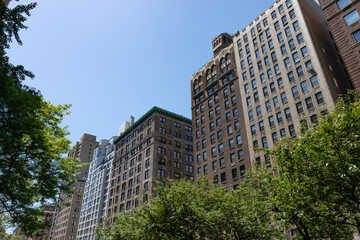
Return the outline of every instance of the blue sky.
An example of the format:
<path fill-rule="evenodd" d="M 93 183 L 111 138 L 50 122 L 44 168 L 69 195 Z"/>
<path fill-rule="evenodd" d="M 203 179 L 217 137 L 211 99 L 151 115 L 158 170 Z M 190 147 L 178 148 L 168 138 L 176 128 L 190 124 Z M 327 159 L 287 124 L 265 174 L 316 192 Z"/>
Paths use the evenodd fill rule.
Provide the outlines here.
<path fill-rule="evenodd" d="M 211 0 L 119 0 L 97 1 L 92 0 L 60 1 L 38 1 L 38 5 L 26 23 L 29 28 L 21 32 L 22 46 L 13 44 L 9 54 L 12 63 L 23 65 L 35 74 L 35 79 L 25 81 L 24 83 L 39 89 L 46 99 L 55 104 L 72 104 L 71 115 L 66 117 L 64 123 L 70 132 L 69 139 L 75 143 L 84 133 L 95 134 L 99 139 L 107 139 L 117 134 L 119 126 L 133 115 L 136 121 L 154 105 L 191 118 L 190 79 L 193 73 L 203 66 L 212 56 L 211 40 L 222 32 L 233 34 L 244 28 L 273 4 L 274 0 L 258 0 L 254 1 L 236 0 L 215 1 Z M 10 8 L 20 3 L 25 4 L 31 2 L 30 0 L 11 1 Z"/>

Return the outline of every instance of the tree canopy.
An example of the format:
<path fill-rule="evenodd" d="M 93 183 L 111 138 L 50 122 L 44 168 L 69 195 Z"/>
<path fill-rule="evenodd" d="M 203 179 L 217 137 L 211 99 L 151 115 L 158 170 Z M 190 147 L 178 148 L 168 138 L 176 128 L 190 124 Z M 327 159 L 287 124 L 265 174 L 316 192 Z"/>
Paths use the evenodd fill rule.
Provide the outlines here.
<path fill-rule="evenodd" d="M 55 106 L 43 99 L 40 91 L 25 85 L 24 81 L 30 78 L 34 78 L 33 74 L 22 66 L 11 64 L 6 52 L 14 38 L 20 44 L 22 43 L 19 36 L 19 31 L 26 28 L 24 22 L 36 4 L 18 5 L 12 9 L 7 8 L 1 0 L 0 5 L 0 116 L 0 219 L 6 219 L 1 222 L 12 225 L 19 225 L 24 233 L 31 235 L 38 232 L 36 231 L 43 227 L 41 205 L 48 201 L 54 200 L 60 191 L 71 191 L 69 184 L 73 182 L 73 177 L 79 168 L 78 160 L 64 157 L 69 150 L 70 142 L 66 137 L 68 133 L 65 127 L 61 126 L 62 119 L 68 112 L 70 105 L 63 105 Z"/>

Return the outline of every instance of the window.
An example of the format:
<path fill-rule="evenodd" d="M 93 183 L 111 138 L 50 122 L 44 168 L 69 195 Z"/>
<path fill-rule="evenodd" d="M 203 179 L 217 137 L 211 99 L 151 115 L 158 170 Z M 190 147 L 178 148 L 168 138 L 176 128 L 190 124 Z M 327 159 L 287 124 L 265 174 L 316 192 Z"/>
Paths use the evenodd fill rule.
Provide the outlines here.
<path fill-rule="evenodd" d="M 284 63 L 286 68 L 287 68 L 291 67 L 291 63 L 289 57 L 288 57 L 284 59 Z"/>
<path fill-rule="evenodd" d="M 251 81 L 252 85 L 252 87 L 254 90 L 257 86 L 256 85 L 256 81 L 254 80 Z"/>
<path fill-rule="evenodd" d="M 236 141 L 238 145 L 242 144 L 242 140 L 241 135 L 239 135 L 236 137 Z"/>
<path fill-rule="evenodd" d="M 237 108 L 234 108 L 233 111 L 233 116 L 234 118 L 238 116 L 238 112 Z"/>
<path fill-rule="evenodd" d="M 262 140 L 262 144 L 265 149 L 266 147 L 267 149 L 268 145 L 266 137 L 263 137 Z"/>
<path fill-rule="evenodd" d="M 360 29 L 352 33 L 354 39 L 356 43 L 360 42 Z"/>
<path fill-rule="evenodd" d="M 275 10 L 271 13 L 272 19 L 275 19 L 277 16 Z"/>
<path fill-rule="evenodd" d="M 289 108 L 287 108 L 284 110 L 286 119 L 291 119 L 291 113 Z"/>
<path fill-rule="evenodd" d="M 253 148 L 258 148 L 258 141 L 256 140 L 254 141 L 253 142 Z"/>
<path fill-rule="evenodd" d="M 278 78 L 280 79 L 277 79 L 277 81 L 279 88 L 282 88 L 283 86 L 283 82 L 282 78 Z"/>
<path fill-rule="evenodd" d="M 250 67 L 249 71 L 250 73 L 251 78 L 254 74 L 254 71 L 253 67 Z"/>
<path fill-rule="evenodd" d="M 276 115 L 278 123 L 281 123 L 283 120 L 281 111 L 280 113 L 279 111 Z"/>
<path fill-rule="evenodd" d="M 236 130 L 240 129 L 240 125 L 239 121 L 237 121 L 234 123 L 235 129 Z"/>
<path fill-rule="evenodd" d="M 316 94 L 315 95 L 316 99 L 318 104 L 320 104 L 324 103 L 324 100 L 321 92 L 320 92 Z"/>
<path fill-rule="evenodd" d="M 309 55 L 308 52 L 306 45 L 305 47 L 301 48 L 302 55 L 303 57 L 307 57 Z"/>
<path fill-rule="evenodd" d="M 212 163 L 212 167 L 213 171 L 217 170 L 218 166 L 218 162 L 217 161 L 213 161 Z"/>
<path fill-rule="evenodd" d="M 309 91 L 308 85 L 306 81 L 302 81 L 304 82 L 301 82 L 301 88 L 303 93 L 305 93 Z"/>
<path fill-rule="evenodd" d="M 254 118 L 253 111 L 251 109 L 248 113 L 250 122 L 251 121 L 255 119 Z"/>
<path fill-rule="evenodd" d="M 269 24 L 268 23 L 267 18 L 264 18 L 263 21 L 264 28 L 265 27 Z"/>
<path fill-rule="evenodd" d="M 301 102 L 297 102 L 299 103 L 296 103 L 296 106 L 298 114 L 300 114 L 304 112 L 303 109 Z"/>
<path fill-rule="evenodd" d="M 285 45 L 283 45 L 279 48 L 281 48 L 281 51 L 283 55 L 287 53 L 287 51 Z"/>
<path fill-rule="evenodd" d="M 237 169 L 235 168 L 236 169 L 232 169 L 232 177 L 233 179 L 237 179 Z"/>
<path fill-rule="evenodd" d="M 280 74 L 280 69 L 278 64 L 277 64 L 274 66 L 274 70 L 276 75 Z"/>
<path fill-rule="evenodd" d="M 287 20 L 286 16 L 284 16 L 280 19 L 282 19 L 282 22 L 284 26 L 288 24 L 288 20 Z M 293 11 L 293 10 L 292 9 L 292 11 Z"/>
<path fill-rule="evenodd" d="M 267 111 L 271 111 L 271 105 L 270 101 L 266 101 L 265 103 Z"/>
<path fill-rule="evenodd" d="M 298 77 L 300 77 L 304 75 L 304 74 L 303 70 L 301 66 L 300 66 L 296 69 Z"/>
<path fill-rule="evenodd" d="M 244 154 L 242 149 L 238 151 L 238 158 L 241 160 L 245 159 L 244 158 Z"/>
<path fill-rule="evenodd" d="M 286 136 L 286 132 L 284 128 L 280 130 L 280 136 L 283 138 L 287 137 Z"/>
<path fill-rule="evenodd" d="M 270 88 L 272 93 L 276 91 L 275 86 L 275 84 L 274 83 L 270 83 Z"/>
<path fill-rule="evenodd" d="M 299 94 L 297 86 L 295 86 L 291 89 L 292 91 L 293 97 L 295 98 L 299 96 Z"/>
<path fill-rule="evenodd" d="M 216 147 L 213 147 L 211 150 L 212 157 L 213 156 L 217 155 L 216 154 Z"/>
<path fill-rule="evenodd" d="M 222 138 L 222 131 L 221 130 L 217 132 L 217 136 L 219 140 L 220 139 Z"/>
<path fill-rule="evenodd" d="M 251 102 L 251 97 L 247 97 L 246 99 L 247 103 L 247 106 L 251 106 L 252 105 Z"/>
<path fill-rule="evenodd" d="M 294 19 L 296 16 L 294 10 L 294 9 L 290 11 L 289 14 L 291 19 Z"/>
<path fill-rule="evenodd" d="M 318 120 L 316 115 L 312 115 L 310 118 L 311 122 L 315 124 L 317 127 L 318 123 Z"/>
<path fill-rule="evenodd" d="M 350 4 L 351 4 L 352 1 L 350 0 L 338 0 L 337 3 L 339 10 L 342 10 L 343 9 Z"/>
<path fill-rule="evenodd" d="M 310 78 L 311 83 L 313 88 L 320 86 L 319 85 L 317 78 L 317 76 L 314 76 Z"/>
<path fill-rule="evenodd" d="M 291 125 L 288 127 L 289 131 L 291 137 L 296 137 L 296 134 L 294 125 Z"/>
<path fill-rule="evenodd" d="M 268 44 L 270 49 L 273 49 L 274 48 L 273 41 L 271 40 L 269 40 Z"/>
<path fill-rule="evenodd" d="M 270 64 L 268 57 L 265 57 L 264 60 L 266 66 L 269 66 Z"/>
<path fill-rule="evenodd" d="M 295 48 L 295 44 L 293 39 L 292 39 L 288 41 L 289 46 L 291 50 Z"/>
<path fill-rule="evenodd" d="M 303 43 L 304 41 L 302 33 L 301 33 L 297 35 L 297 39 L 299 44 Z"/>
<path fill-rule="evenodd" d="M 240 58 L 243 57 L 243 50 L 241 48 L 239 51 Z"/>
<path fill-rule="evenodd" d="M 306 62 L 305 65 L 307 69 L 311 69 L 312 67 L 312 62 L 310 60 Z"/>
<path fill-rule="evenodd" d="M 289 37 L 293 34 L 291 32 L 290 27 L 286 27 L 288 28 L 285 28 L 285 33 L 287 37 Z"/>
<path fill-rule="evenodd" d="M 279 43 L 280 43 L 284 40 L 283 37 L 282 33 L 279 33 L 277 36 Z"/>
<path fill-rule="evenodd" d="M 261 121 L 259 123 L 259 129 L 260 133 L 262 131 L 264 131 L 264 123 L 265 122 Z"/>
<path fill-rule="evenodd" d="M 248 84 L 246 84 L 244 85 L 245 91 L 245 93 L 249 93 L 250 89 L 249 91 L 249 87 Z"/>
<path fill-rule="evenodd" d="M 273 99 L 273 103 L 275 108 L 280 106 L 279 105 L 278 97 L 274 97 Z"/>
<path fill-rule="evenodd" d="M 214 113 L 213 109 L 212 111 L 211 109 L 209 112 L 209 119 L 211 119 L 213 117 Z"/>
<path fill-rule="evenodd" d="M 258 63 L 258 69 L 261 70 L 263 69 L 262 62 L 260 60 Z"/>
<path fill-rule="evenodd" d="M 288 76 L 289 82 L 293 82 L 295 79 L 293 72 L 292 71 L 288 73 Z"/>
<path fill-rule="evenodd" d="M 261 48 L 263 53 L 265 54 L 267 51 L 265 44 L 264 46 L 263 44 Z"/>
<path fill-rule="evenodd" d="M 212 130 L 214 129 L 214 122 L 210 122 L 209 126 L 211 131 Z"/>
<path fill-rule="evenodd" d="M 263 74 L 260 75 L 261 83 L 265 83 L 266 81 L 265 75 Z"/>
<path fill-rule="evenodd" d="M 263 42 L 264 40 L 264 38 L 263 33 L 260 33 L 259 36 L 260 41 Z"/>
<path fill-rule="evenodd" d="M 273 116 L 271 116 L 267 119 L 269 119 L 269 123 L 270 127 L 274 126 L 275 124 Z"/>
<path fill-rule="evenodd" d="M 250 54 L 247 58 L 248 62 L 248 64 L 252 64 L 252 59 Z"/>
<path fill-rule="evenodd" d="M 243 59 L 241 62 L 241 68 L 244 69 L 246 67 L 245 62 Z"/>
<path fill-rule="evenodd" d="M 283 13 L 284 11 L 283 5 L 280 5 L 278 8 L 279 13 Z"/>
<path fill-rule="evenodd" d="M 284 104 L 288 102 L 287 97 L 285 92 L 283 92 L 282 94 L 281 92 L 281 96 L 280 94 L 282 101 L 283 105 Z"/>
<path fill-rule="evenodd" d="M 203 169 L 204 174 L 206 174 L 208 171 L 208 167 L 209 166 L 205 165 L 204 164 Z"/>
<path fill-rule="evenodd" d="M 259 105 L 258 107 L 256 107 L 257 116 L 261 116 L 262 115 L 261 108 Z"/>
<path fill-rule="evenodd" d="M 225 109 L 229 108 L 230 106 L 230 104 L 228 100 L 227 99 L 224 103 Z"/>
<path fill-rule="evenodd" d="M 272 139 L 274 143 L 277 142 L 278 142 L 278 140 L 277 133 L 275 132 L 273 133 L 272 134 Z"/>
<path fill-rule="evenodd" d="M 233 132 L 232 127 L 230 124 L 227 128 L 227 130 L 228 134 L 232 134 Z"/>
<path fill-rule="evenodd" d="M 263 93 L 264 97 L 267 97 L 269 95 L 268 92 L 268 88 L 266 87 L 263 88 Z"/>
<path fill-rule="evenodd" d="M 354 23 L 360 19 L 359 15 L 357 11 L 358 10 L 354 10 L 348 14 L 345 17 L 344 15 L 344 19 L 347 25 L 348 26 Z"/>
<path fill-rule="evenodd" d="M 244 34 L 243 38 L 245 43 L 246 42 L 248 41 L 248 37 L 247 34 Z"/>
<path fill-rule="evenodd" d="M 220 176 L 221 179 L 222 184 L 224 182 L 226 182 L 226 174 L 224 171 L 222 174 L 221 172 L 221 178 Z"/>
<path fill-rule="evenodd" d="M 277 20 L 274 24 L 275 29 L 277 32 L 280 28 L 280 26 Z"/>
<path fill-rule="evenodd" d="M 275 51 L 271 53 L 271 57 L 273 62 L 277 60 L 277 58 L 275 52 Z"/>
<path fill-rule="evenodd" d="M 254 47 L 257 47 L 258 43 L 257 45 L 257 39 L 255 38 L 254 37 L 253 42 Z"/>
<path fill-rule="evenodd" d="M 268 69 L 267 71 L 267 75 L 269 79 L 273 78 L 273 75 L 271 69 Z"/>
<path fill-rule="evenodd" d="M 307 108 L 308 109 L 312 109 L 314 107 L 313 104 L 311 97 L 310 97 L 305 100 Z"/>
<path fill-rule="evenodd" d="M 286 4 L 288 8 L 292 6 L 292 4 L 291 0 L 286 0 Z"/>
<path fill-rule="evenodd" d="M 293 24 L 294 30 L 297 31 L 300 29 L 299 25 L 297 21 L 296 20 Z"/>
<path fill-rule="evenodd" d="M 234 145 L 234 140 L 231 138 L 229 141 L 229 148 L 232 148 Z"/>
<path fill-rule="evenodd" d="M 256 26 L 258 31 L 261 31 L 261 27 L 262 29 L 261 24 L 262 23 L 258 23 L 257 26 Z"/>
<path fill-rule="evenodd" d="M 297 52 L 296 52 L 292 54 L 293 59 L 295 63 L 299 62 L 300 60 Z"/>

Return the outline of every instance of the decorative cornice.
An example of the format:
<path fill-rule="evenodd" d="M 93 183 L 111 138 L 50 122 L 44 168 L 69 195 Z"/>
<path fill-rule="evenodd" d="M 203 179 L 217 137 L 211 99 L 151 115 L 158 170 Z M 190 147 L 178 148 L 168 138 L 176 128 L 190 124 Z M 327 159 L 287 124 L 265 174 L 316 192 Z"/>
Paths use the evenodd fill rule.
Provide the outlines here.
<path fill-rule="evenodd" d="M 121 139 L 125 137 L 125 136 L 136 128 L 144 121 L 149 117 L 155 113 L 159 113 L 169 117 L 173 118 L 191 125 L 192 124 L 192 120 L 183 116 L 163 109 L 155 106 L 152 108 L 140 118 L 132 125 L 126 130 L 118 137 L 114 140 L 114 144 L 118 143 Z"/>

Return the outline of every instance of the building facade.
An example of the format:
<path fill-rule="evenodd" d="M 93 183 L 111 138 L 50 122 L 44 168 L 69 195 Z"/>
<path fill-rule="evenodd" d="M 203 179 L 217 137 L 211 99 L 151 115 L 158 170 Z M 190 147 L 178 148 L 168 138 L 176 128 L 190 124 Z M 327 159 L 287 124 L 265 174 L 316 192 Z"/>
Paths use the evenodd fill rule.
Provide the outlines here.
<path fill-rule="evenodd" d="M 102 218 L 106 216 L 106 212 L 109 182 L 114 158 L 114 152 L 115 146 L 113 142 L 115 138 L 115 136 L 109 140 L 101 140 L 98 147 L 94 151 L 93 159 L 90 164 L 88 177 L 86 181 L 80 215 L 77 237 L 78 240 L 86 240 L 95 239 L 95 228 L 102 222 Z"/>
<path fill-rule="evenodd" d="M 57 207 L 55 215 L 54 225 L 52 231 L 52 239 L 57 240 L 72 240 L 76 239 L 78 228 L 80 213 L 85 185 L 89 169 L 89 165 L 86 165 L 81 169 L 76 181 L 72 185 L 76 193 L 77 194 L 71 194 L 61 193 L 59 197 L 59 201 Z M 75 158 L 79 158 L 81 163 L 89 163 L 93 158 L 93 154 L 95 149 L 98 145 L 98 143 L 95 136 L 89 134 L 85 134 L 81 137 L 80 141 L 75 144 L 70 152 L 69 151 L 68 157 Z"/>
<path fill-rule="evenodd" d="M 318 0 L 326 17 L 334 39 L 348 73 L 356 90 L 360 92 L 360 20 L 360 1 L 356 0 Z"/>
<path fill-rule="evenodd" d="M 144 115 L 114 140 L 115 148 L 115 157 L 109 183 L 107 213 L 110 221 L 114 221 L 114 215 L 123 211 L 138 207 L 141 205 L 143 197 L 146 198 L 153 193 L 154 184 L 154 180 L 165 182 L 167 178 L 192 178 L 194 177 L 192 131 L 191 120 L 182 116 L 175 114 L 157 107 L 153 107 Z"/>
<path fill-rule="evenodd" d="M 318 5 L 312 0 L 280 0 L 232 38 L 227 34 L 222 34 L 212 41 L 214 57 L 200 70 L 195 73 L 191 79 L 192 93 L 192 110 L 195 148 L 194 153 L 197 165 L 197 176 L 207 175 L 208 179 L 213 179 L 229 186 L 236 186 L 243 175 L 243 171 L 255 165 L 270 166 L 272 161 L 261 151 L 256 148 L 273 147 L 280 137 L 296 137 L 302 122 L 317 123 L 317 115 L 334 106 L 338 95 L 353 87 L 347 77 L 326 23 L 326 19 Z"/>

